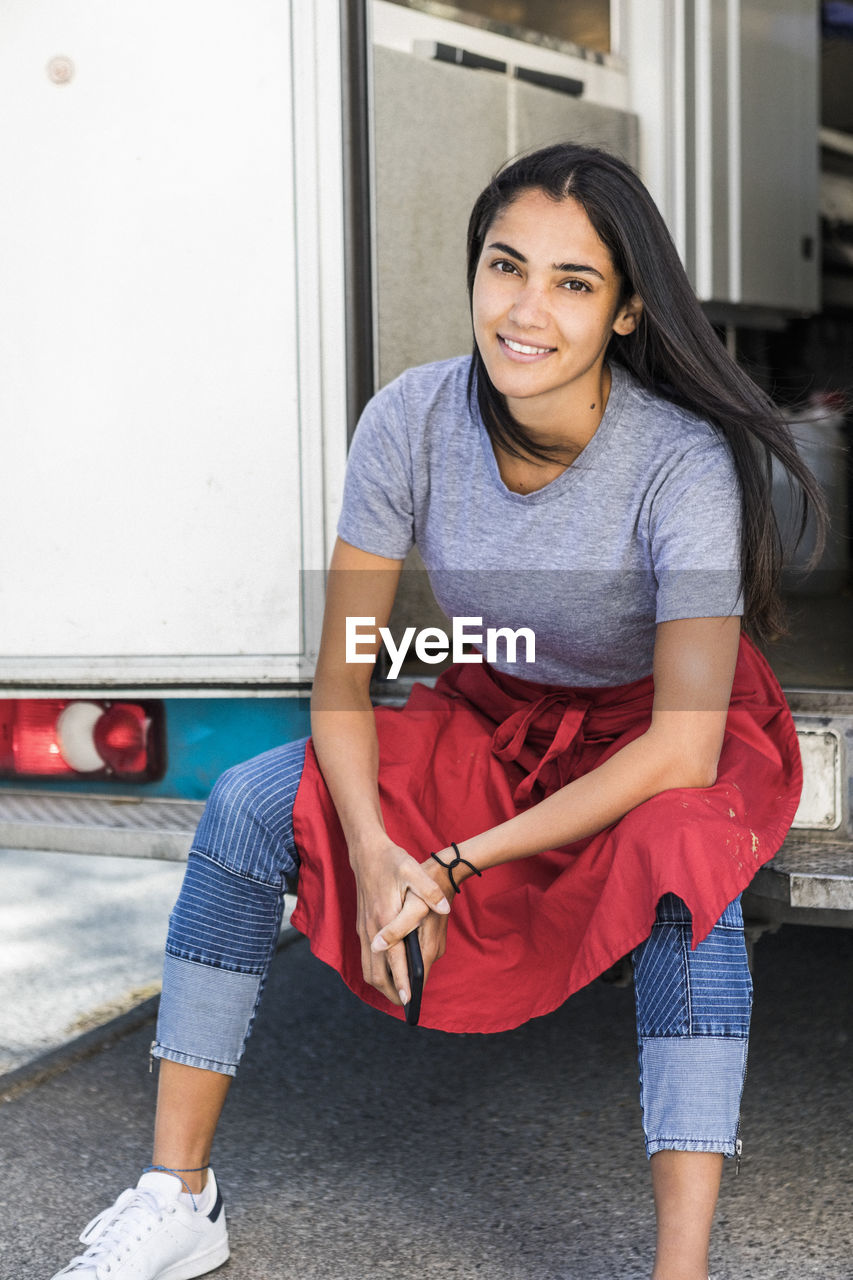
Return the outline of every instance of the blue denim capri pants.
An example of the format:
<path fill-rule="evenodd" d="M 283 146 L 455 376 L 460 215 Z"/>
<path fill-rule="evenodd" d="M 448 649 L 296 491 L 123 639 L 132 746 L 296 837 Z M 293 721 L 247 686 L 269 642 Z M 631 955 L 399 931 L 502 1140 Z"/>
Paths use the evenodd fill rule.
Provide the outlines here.
<path fill-rule="evenodd" d="M 213 788 L 194 840 L 181 892 L 170 919 L 154 1056 L 234 1076 L 253 1023 L 279 934 L 284 892 L 297 890 L 299 859 L 293 836 L 292 811 L 302 771 L 307 738 L 267 752 L 224 773 Z M 705 940 L 691 951 L 691 918 L 681 899 L 669 894 L 661 899 L 651 936 L 633 952 L 642 1111 L 647 1155 L 666 1149 L 734 1154 L 738 1145 L 739 1109 L 745 1071 L 752 995 L 739 898 L 730 904 Z"/>

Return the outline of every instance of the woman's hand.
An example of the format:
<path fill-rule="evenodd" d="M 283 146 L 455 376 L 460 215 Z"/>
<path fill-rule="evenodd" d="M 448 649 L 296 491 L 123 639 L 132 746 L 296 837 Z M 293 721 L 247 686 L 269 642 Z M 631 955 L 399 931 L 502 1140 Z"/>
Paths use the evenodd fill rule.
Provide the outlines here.
<path fill-rule="evenodd" d="M 449 913 L 440 912 L 430 908 L 424 899 L 411 891 L 405 898 L 397 914 L 372 936 L 369 948 L 376 957 L 383 957 L 400 946 L 407 935 L 417 928 L 424 967 L 424 985 L 427 981 L 433 963 L 444 955 L 449 917 Z M 434 881 L 447 902 L 452 900 L 456 892 L 445 869 L 429 857 L 420 867 L 421 872 Z"/>
<path fill-rule="evenodd" d="M 443 954 L 450 904 L 438 877 L 386 837 L 384 844 L 349 852 L 357 887 L 357 928 L 361 945 L 362 969 L 365 980 L 381 992 L 395 1005 L 408 1003 L 411 994 L 406 955 L 402 937 L 420 924 L 419 935 L 426 977 L 433 962 Z M 404 904 L 408 904 L 408 914 L 414 922 L 389 946 L 373 950 L 371 943 L 389 922 L 399 917 Z"/>
<path fill-rule="evenodd" d="M 428 976 L 432 963 L 443 955 L 445 951 L 448 915 L 433 912 L 421 897 L 409 893 L 394 917 L 371 937 L 371 951 L 381 957 L 400 944 L 407 935 L 417 928 L 424 964 L 424 982 Z M 444 895 L 446 901 L 452 901 L 457 891 L 451 882 L 445 866 L 431 857 L 421 864 L 420 870 L 434 881 Z M 452 857 L 449 850 L 444 850 L 448 855 Z"/>

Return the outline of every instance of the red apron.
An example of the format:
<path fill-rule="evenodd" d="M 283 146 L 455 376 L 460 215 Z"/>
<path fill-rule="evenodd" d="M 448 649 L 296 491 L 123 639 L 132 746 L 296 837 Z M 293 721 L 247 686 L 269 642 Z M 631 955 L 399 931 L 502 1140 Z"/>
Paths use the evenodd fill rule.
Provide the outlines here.
<path fill-rule="evenodd" d="M 554 1009 L 650 935 L 659 898 L 670 892 L 682 898 L 693 915 L 693 947 L 708 934 L 724 910 L 782 844 L 796 810 L 803 780 L 796 733 L 784 696 L 765 659 L 744 636 L 741 642 L 717 779 L 710 789 L 669 789 L 638 806 L 613 825 L 571 845 L 498 866 L 469 879 L 453 903 L 445 956 L 435 964 L 424 992 L 420 1024 L 453 1032 L 501 1032 Z M 389 836 L 419 859 L 500 823 L 603 762 L 650 726 L 653 678 L 605 688 L 547 686 L 505 675 L 484 664 L 459 664 L 441 674 L 434 689 L 416 684 L 404 709 L 376 709 L 380 757 L 379 790 Z M 294 831 L 301 862 L 295 926 L 308 935 L 313 953 L 338 970 L 348 986 L 367 1003 L 401 1018 L 403 1013 L 363 980 L 357 932 L 355 883 L 337 816 L 310 744 L 294 810 Z"/>

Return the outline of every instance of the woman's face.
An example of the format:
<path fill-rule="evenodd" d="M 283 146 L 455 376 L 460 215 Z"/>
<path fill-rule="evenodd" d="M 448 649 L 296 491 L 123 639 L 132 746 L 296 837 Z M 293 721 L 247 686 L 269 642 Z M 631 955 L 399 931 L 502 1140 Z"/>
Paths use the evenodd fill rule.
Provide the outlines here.
<path fill-rule="evenodd" d="M 556 202 L 539 189 L 523 193 L 500 213 L 488 230 L 474 280 L 472 304 L 475 339 L 494 387 L 505 396 L 511 412 L 521 424 L 556 429 L 571 423 L 578 411 L 601 403 L 604 356 L 612 333 L 625 334 L 634 330 L 643 305 L 637 297 L 621 301 L 622 282 L 605 247 L 581 205 L 571 197 Z"/>

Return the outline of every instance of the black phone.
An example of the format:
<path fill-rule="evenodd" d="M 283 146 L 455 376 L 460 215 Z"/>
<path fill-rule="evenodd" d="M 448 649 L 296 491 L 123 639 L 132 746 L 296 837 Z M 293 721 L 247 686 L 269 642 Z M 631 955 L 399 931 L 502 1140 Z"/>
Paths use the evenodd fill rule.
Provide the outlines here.
<path fill-rule="evenodd" d="M 424 981 L 424 968 L 417 930 L 414 930 L 404 938 L 407 957 L 410 988 L 410 1002 L 404 1006 L 407 1023 L 412 1026 L 418 1025 Z"/>

